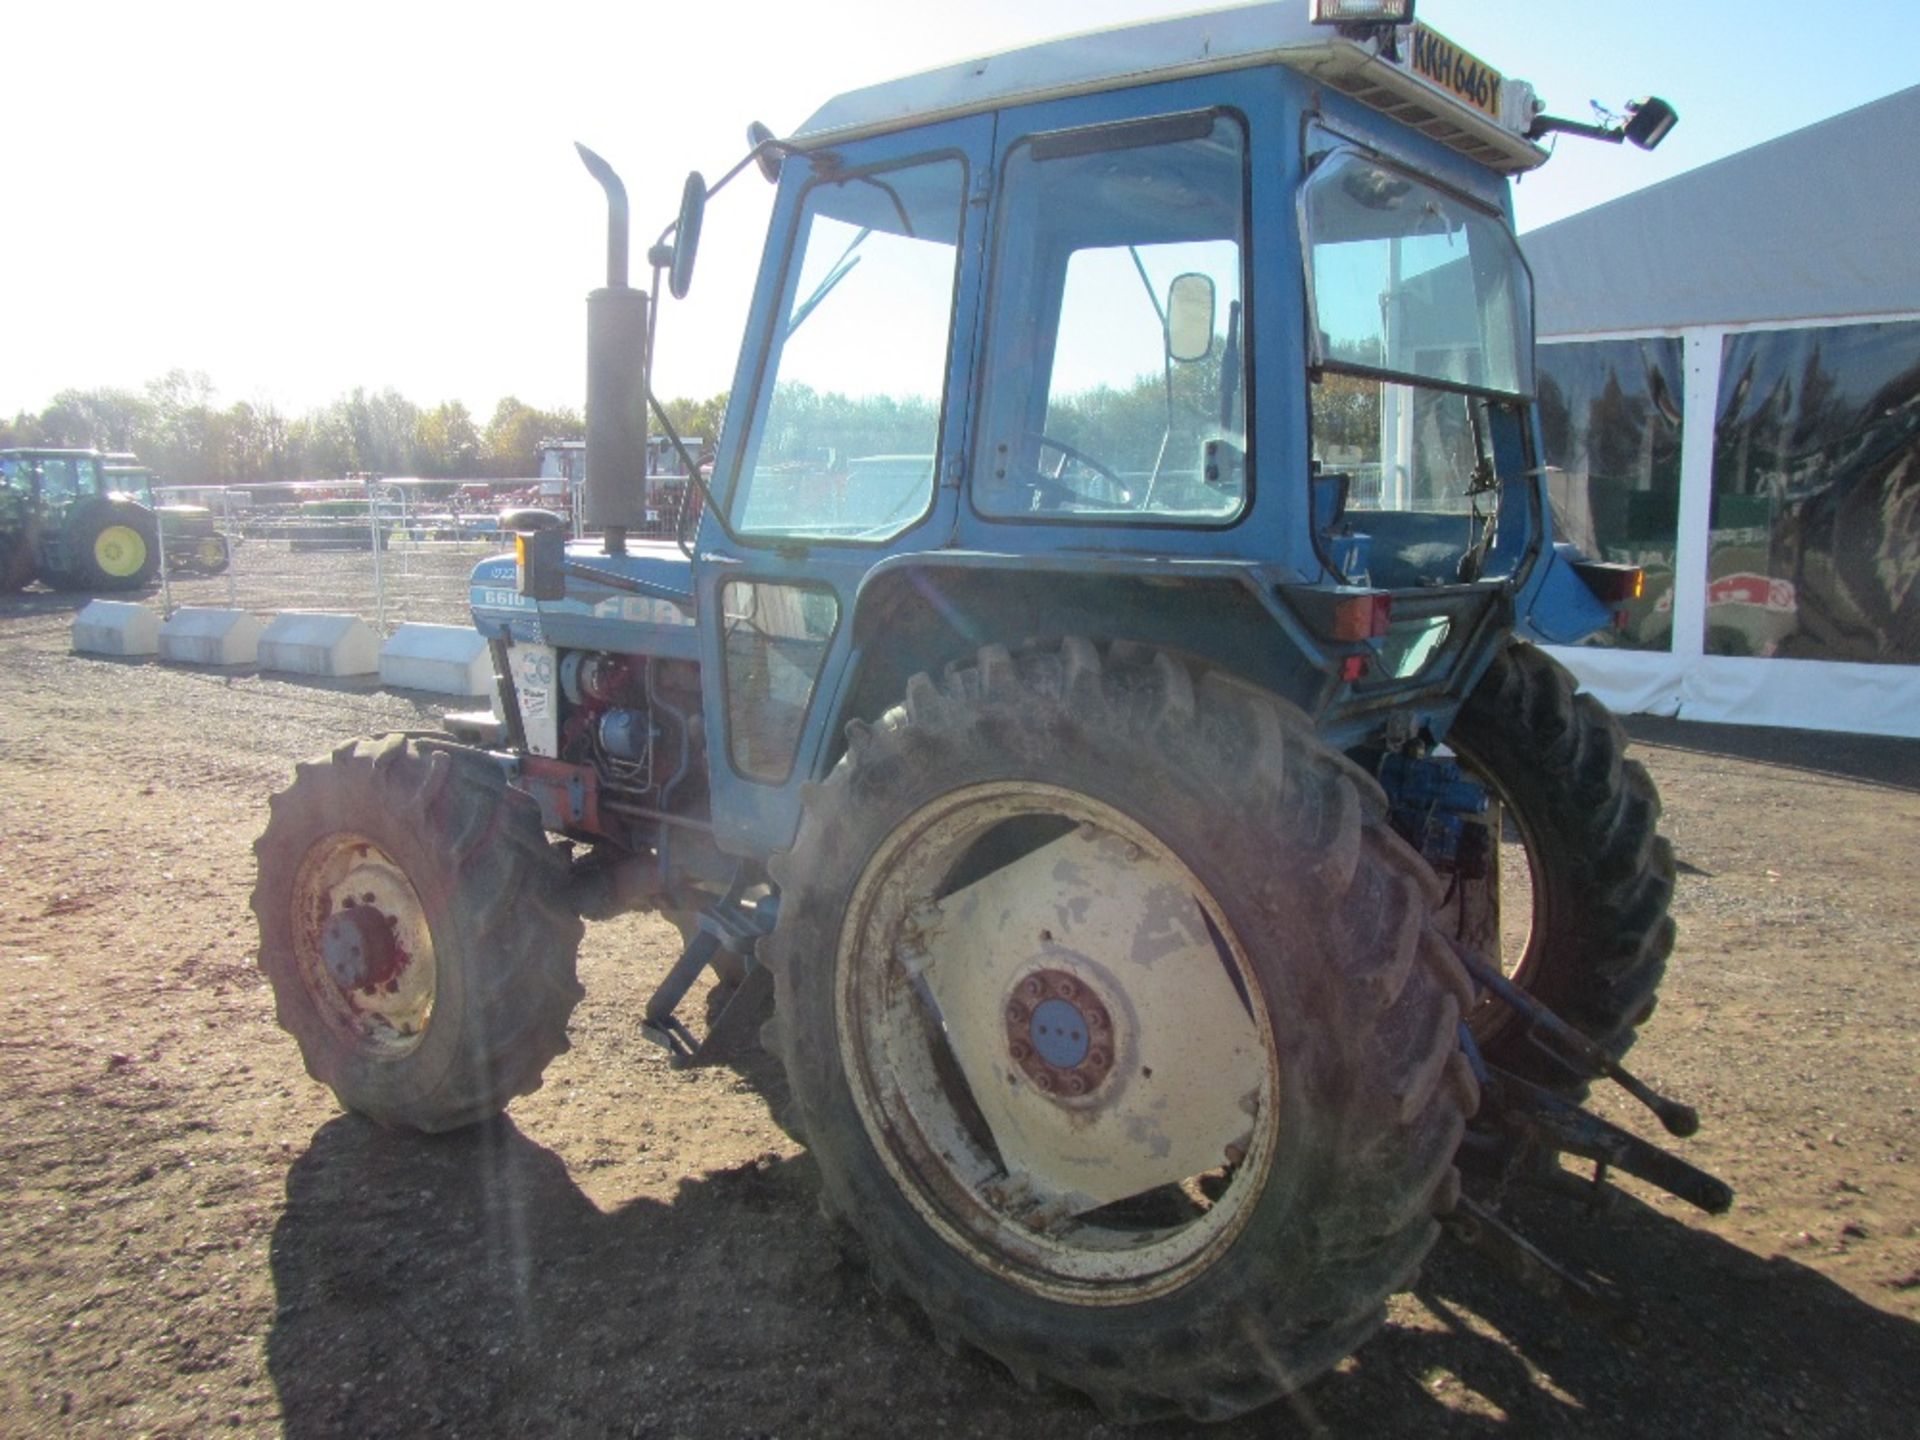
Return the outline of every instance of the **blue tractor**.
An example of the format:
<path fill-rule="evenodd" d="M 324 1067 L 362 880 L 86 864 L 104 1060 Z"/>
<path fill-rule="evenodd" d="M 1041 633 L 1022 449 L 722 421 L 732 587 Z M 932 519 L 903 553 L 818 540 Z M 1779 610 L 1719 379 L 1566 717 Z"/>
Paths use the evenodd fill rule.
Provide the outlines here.
<path fill-rule="evenodd" d="M 1531 93 L 1412 20 L 1409 0 L 1292 0 L 1051 43 L 842 95 L 785 140 L 755 126 L 747 160 L 779 188 L 725 428 L 677 539 L 643 540 L 653 304 L 687 289 L 709 186 L 691 176 L 678 220 L 652 249 L 653 294 L 628 286 L 625 192 L 603 161 L 583 152 L 610 197 L 609 284 L 589 297 L 587 539 L 527 521 L 514 550 L 473 572 L 472 611 L 495 656 L 501 716 L 350 745 L 299 769 L 257 845 L 260 959 L 309 1068 L 350 1109 L 391 1125 L 439 1132 L 496 1115 L 565 1047 L 583 921 L 646 906 L 676 922 L 686 946 L 640 1023 L 683 1063 L 715 1060 L 755 1036 L 785 1064 L 784 1120 L 818 1157 L 824 1195 L 882 1279 L 923 1306 L 936 1332 L 1128 1416 L 1241 1414 L 1326 1371 L 1365 1338 L 1443 1230 L 1624 1327 L 1621 1299 L 1527 1246 L 1495 1212 L 1503 1180 L 1598 1186 L 1614 1166 L 1719 1210 L 1726 1187 L 1579 1106 L 1590 1080 L 1618 1080 L 1682 1135 L 1695 1118 L 1621 1068 L 1670 953 L 1673 868 L 1654 789 L 1613 719 L 1527 638 L 1571 641 L 1609 624 L 1638 578 L 1555 547 L 1535 411 L 1531 281 L 1513 236 L 1508 180 L 1542 163 L 1551 129 L 1656 143 L 1674 116 L 1652 99 L 1597 127 L 1546 117 Z M 1554 1156 L 1592 1159 L 1591 1183 Z"/>

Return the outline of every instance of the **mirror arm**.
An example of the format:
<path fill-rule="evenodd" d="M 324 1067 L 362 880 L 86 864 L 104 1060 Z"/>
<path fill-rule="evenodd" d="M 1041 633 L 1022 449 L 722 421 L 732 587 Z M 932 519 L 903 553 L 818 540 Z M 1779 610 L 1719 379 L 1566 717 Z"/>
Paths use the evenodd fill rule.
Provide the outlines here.
<path fill-rule="evenodd" d="M 1624 142 L 1626 128 L 1622 125 L 1598 125 L 1542 114 L 1535 118 L 1528 129 L 1526 139 L 1539 139 L 1550 133 L 1563 133 L 1616 144 Z"/>

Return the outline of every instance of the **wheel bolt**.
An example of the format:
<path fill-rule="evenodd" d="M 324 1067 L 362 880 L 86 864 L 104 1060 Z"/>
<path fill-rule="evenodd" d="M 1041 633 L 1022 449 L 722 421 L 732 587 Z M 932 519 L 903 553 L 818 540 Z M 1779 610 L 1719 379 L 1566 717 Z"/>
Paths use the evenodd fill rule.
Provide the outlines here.
<path fill-rule="evenodd" d="M 1104 1009 L 1096 1004 L 1091 1004 L 1083 1011 L 1090 1029 L 1097 1031 L 1104 1031 L 1110 1029 L 1110 1019 Z"/>
<path fill-rule="evenodd" d="M 1077 1074 L 1070 1074 L 1065 1079 L 1064 1088 L 1067 1094 L 1074 1096 L 1080 1096 L 1085 1094 L 1088 1087 L 1084 1078 Z"/>
<path fill-rule="evenodd" d="M 1016 1062 L 1024 1063 L 1029 1057 L 1031 1053 L 1030 1049 L 1024 1042 L 1016 1041 L 1009 1046 L 1009 1053 Z"/>
<path fill-rule="evenodd" d="M 1072 1000 L 1077 996 L 1079 988 L 1075 981 L 1069 977 L 1062 976 L 1056 983 L 1055 987 L 1056 995 L 1067 1000 Z"/>
<path fill-rule="evenodd" d="M 1108 1054 L 1104 1050 L 1094 1049 L 1089 1052 L 1086 1063 L 1090 1068 L 1103 1071 L 1108 1068 L 1111 1062 Z"/>
<path fill-rule="evenodd" d="M 1010 1024 L 1019 1025 L 1027 1021 L 1029 1012 L 1026 1007 L 1016 1000 L 1008 1005 L 1007 1012 L 1007 1018 Z"/>
<path fill-rule="evenodd" d="M 1047 1093 L 1052 1093 L 1056 1087 L 1056 1083 L 1052 1075 L 1046 1072 L 1042 1072 L 1034 1077 L 1034 1081 L 1038 1089 Z"/>
<path fill-rule="evenodd" d="M 1045 988 L 1041 980 L 1036 976 L 1030 976 L 1021 984 L 1021 992 L 1030 999 L 1037 1000 L 1044 996 Z"/>

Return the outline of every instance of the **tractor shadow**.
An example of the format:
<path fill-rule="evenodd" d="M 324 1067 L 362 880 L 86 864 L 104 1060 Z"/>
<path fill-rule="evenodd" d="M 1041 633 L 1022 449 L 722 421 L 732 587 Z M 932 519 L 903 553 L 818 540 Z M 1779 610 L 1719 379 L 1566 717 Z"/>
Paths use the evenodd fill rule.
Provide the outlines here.
<path fill-rule="evenodd" d="M 941 1354 L 925 1325 L 840 1260 L 815 1209 L 812 1161 L 774 1155 L 681 1181 L 670 1201 L 638 1200 L 604 1213 L 576 1186 L 563 1161 L 505 1120 L 438 1139 L 401 1134 L 349 1116 L 325 1124 L 292 1168 L 270 1255 L 278 1303 L 266 1346 L 287 1437 L 459 1435 L 782 1435 L 1173 1436 L 1193 1433 L 1185 1422 L 1124 1430 L 1062 1390 L 1028 1394 L 981 1356 Z M 1904 1427 L 1912 1375 L 1920 1371 L 1920 1326 L 1873 1309 L 1811 1270 L 1779 1258 L 1763 1259 L 1625 1197 L 1605 1220 L 1590 1222 L 1560 1206 L 1523 1207 L 1519 1223 L 1544 1248 L 1602 1271 L 1646 1301 L 1649 1344 L 1629 1352 L 1443 1245 L 1387 1330 L 1329 1376 L 1272 1410 L 1209 1431 L 1221 1437 L 1407 1434 L 1609 1435 L 1648 1432 L 1805 1435 L 1893 1433 Z"/>

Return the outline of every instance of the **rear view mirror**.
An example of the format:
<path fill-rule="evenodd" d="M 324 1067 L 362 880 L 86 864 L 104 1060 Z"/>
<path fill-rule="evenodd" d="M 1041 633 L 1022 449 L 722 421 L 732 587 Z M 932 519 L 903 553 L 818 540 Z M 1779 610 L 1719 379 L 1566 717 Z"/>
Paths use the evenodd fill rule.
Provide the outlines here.
<path fill-rule="evenodd" d="M 755 163 L 764 179 L 771 183 L 778 182 L 784 156 L 778 148 L 768 144 L 776 138 L 770 128 L 761 122 L 755 121 L 749 125 L 747 132 L 748 143 L 755 151 Z"/>
<path fill-rule="evenodd" d="M 1171 359 L 1183 362 L 1197 361 L 1206 357 L 1211 351 L 1214 335 L 1215 287 L 1209 276 L 1195 272 L 1178 275 L 1170 284 L 1166 312 L 1167 350 Z"/>
<path fill-rule="evenodd" d="M 691 172 L 684 185 L 682 205 L 676 227 L 668 278 L 668 287 L 675 299 L 684 299 L 689 291 L 700 235 L 707 192 L 703 177 L 697 172 Z"/>

